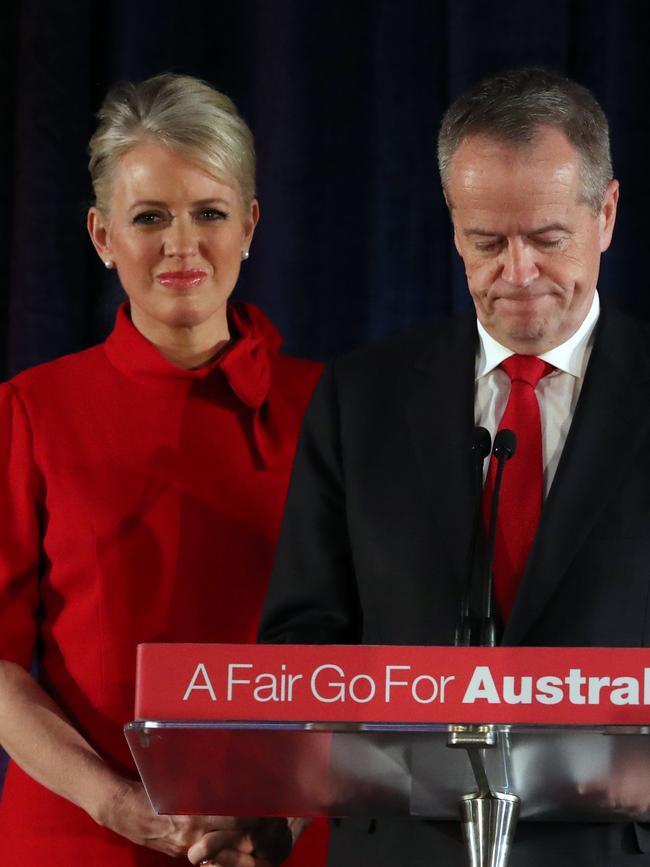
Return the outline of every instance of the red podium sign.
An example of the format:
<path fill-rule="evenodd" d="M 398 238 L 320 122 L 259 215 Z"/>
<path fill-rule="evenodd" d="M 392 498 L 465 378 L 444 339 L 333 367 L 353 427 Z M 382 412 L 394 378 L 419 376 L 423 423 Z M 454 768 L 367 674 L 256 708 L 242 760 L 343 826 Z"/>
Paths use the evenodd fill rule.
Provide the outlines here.
<path fill-rule="evenodd" d="M 157 644 L 145 644 L 138 647 L 138 670 L 135 714 L 138 719 L 191 721 L 285 721 L 425 723 L 491 723 L 556 725 L 650 725 L 650 649 L 621 648 L 437 647 Z"/>

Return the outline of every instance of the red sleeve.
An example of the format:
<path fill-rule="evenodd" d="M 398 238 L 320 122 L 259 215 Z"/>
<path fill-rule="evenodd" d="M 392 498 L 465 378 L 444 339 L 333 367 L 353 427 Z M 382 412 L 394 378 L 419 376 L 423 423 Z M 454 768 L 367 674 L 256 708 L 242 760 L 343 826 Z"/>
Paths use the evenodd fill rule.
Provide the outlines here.
<path fill-rule="evenodd" d="M 24 407 L 14 387 L 10 384 L 0 385 L 0 658 L 9 659 L 29 669 L 34 644 L 39 593 L 38 578 L 41 550 L 38 499 L 42 485 L 33 459 L 32 436 L 29 421 Z"/>

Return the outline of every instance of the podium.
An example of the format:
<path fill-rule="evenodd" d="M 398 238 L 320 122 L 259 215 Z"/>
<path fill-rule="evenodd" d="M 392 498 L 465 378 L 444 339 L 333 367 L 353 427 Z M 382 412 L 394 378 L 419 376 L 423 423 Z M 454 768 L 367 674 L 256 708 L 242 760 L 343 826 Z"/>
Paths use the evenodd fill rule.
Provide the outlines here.
<path fill-rule="evenodd" d="M 650 659 L 650 651 L 626 649 L 315 647 L 220 645 L 142 645 L 139 654 L 135 721 L 126 726 L 126 736 L 153 808 L 159 813 L 259 816 L 352 817 L 413 816 L 462 822 L 471 866 L 506 867 L 517 821 L 650 821 Z"/>

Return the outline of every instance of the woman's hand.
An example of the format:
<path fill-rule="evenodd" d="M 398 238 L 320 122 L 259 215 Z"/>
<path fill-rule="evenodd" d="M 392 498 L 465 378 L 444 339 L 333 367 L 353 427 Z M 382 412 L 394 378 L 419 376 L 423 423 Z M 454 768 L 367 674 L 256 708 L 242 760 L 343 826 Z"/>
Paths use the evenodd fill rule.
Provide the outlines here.
<path fill-rule="evenodd" d="M 233 819 L 238 830 L 236 838 L 233 831 L 218 831 L 207 833 L 200 841 L 189 849 L 188 858 L 192 864 L 208 864 L 217 867 L 272 867 L 281 863 L 289 856 L 293 843 L 292 836 L 287 819 Z"/>
<path fill-rule="evenodd" d="M 114 772 L 70 723 L 54 702 L 24 669 L 12 662 L 0 660 L 0 743 L 23 770 L 47 788 L 83 809 L 96 821 L 135 843 L 152 848 L 172 856 L 186 855 L 188 849 L 208 832 L 233 830 L 236 820 L 226 817 L 201 817 L 157 816 L 152 809 L 141 784 L 126 779 Z M 239 839 L 241 832 L 235 832 L 232 837 Z"/>
<path fill-rule="evenodd" d="M 122 785 L 107 804 L 98 812 L 97 821 L 120 835 L 139 845 L 159 851 L 173 857 L 185 856 L 190 848 L 207 835 L 219 842 L 221 849 L 236 849 L 246 835 L 237 827 L 237 820 L 232 817 L 202 816 L 164 816 L 154 813 L 141 783 L 125 780 Z M 236 860 L 227 863 L 237 864 Z"/>
<path fill-rule="evenodd" d="M 61 710 L 25 670 L 13 662 L 0 660 L 0 743 L 24 771 L 50 790 L 80 807 L 100 824 L 135 843 L 175 857 L 188 855 L 193 864 L 209 858 L 222 867 L 271 867 L 289 854 L 292 838 L 285 820 L 241 820 L 230 817 L 200 816 L 159 816 L 154 813 L 141 784 L 124 778 L 114 772 L 70 723 Z"/>

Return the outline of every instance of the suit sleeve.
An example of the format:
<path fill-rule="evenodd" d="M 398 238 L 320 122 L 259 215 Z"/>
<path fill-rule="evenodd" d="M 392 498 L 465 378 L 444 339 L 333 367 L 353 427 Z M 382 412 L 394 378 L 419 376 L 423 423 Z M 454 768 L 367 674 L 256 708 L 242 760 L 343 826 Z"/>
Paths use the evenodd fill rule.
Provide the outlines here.
<path fill-rule="evenodd" d="M 326 369 L 317 386 L 303 422 L 270 584 L 261 621 L 260 640 L 271 643 L 358 643 L 361 638 L 362 624 L 349 539 L 343 466 L 340 408 L 336 385 L 336 367 L 331 366 Z"/>
<path fill-rule="evenodd" d="M 29 422 L 22 402 L 11 384 L 0 385 L 0 464 L 2 468 L 0 480 L 0 658 L 15 662 L 26 668 L 30 667 L 36 632 L 36 621 L 39 599 L 38 579 L 41 553 L 38 495 L 41 487 L 40 478 L 33 459 L 32 438 Z"/>

